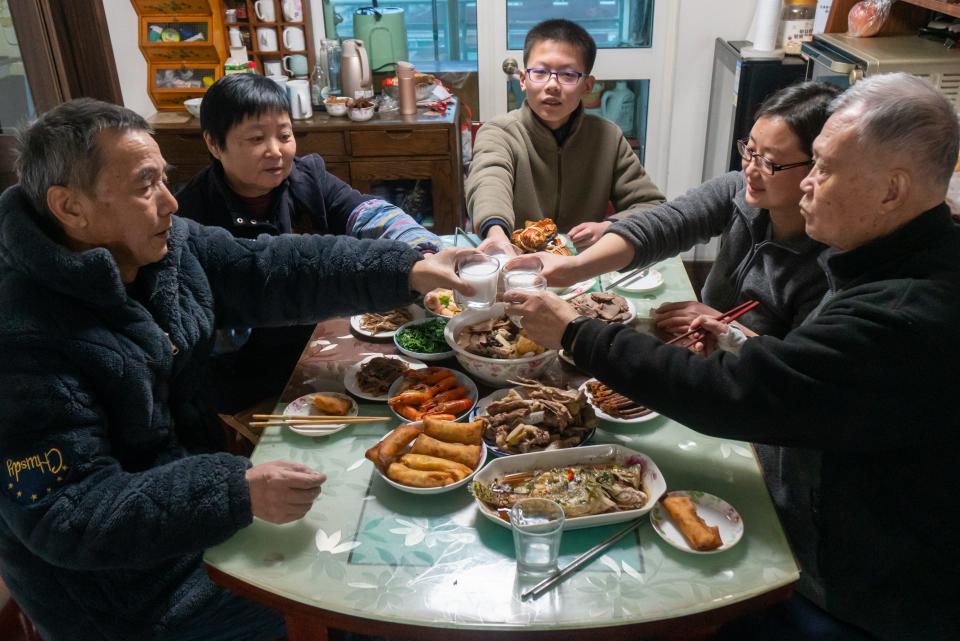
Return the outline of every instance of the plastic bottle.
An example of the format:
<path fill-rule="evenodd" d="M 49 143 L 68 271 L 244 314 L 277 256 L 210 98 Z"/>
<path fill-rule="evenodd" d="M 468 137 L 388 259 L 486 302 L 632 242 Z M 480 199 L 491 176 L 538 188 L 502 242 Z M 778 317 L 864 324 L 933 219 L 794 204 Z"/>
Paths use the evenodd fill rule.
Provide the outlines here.
<path fill-rule="evenodd" d="M 411 63 L 399 60 L 396 64 L 398 83 L 399 107 L 399 113 L 403 115 L 415 115 L 417 111 L 416 106 L 416 98 L 415 69 Z"/>
<path fill-rule="evenodd" d="M 799 55 L 802 43 L 812 40 L 813 25 L 816 9 L 816 0 L 785 0 L 781 15 L 777 39 L 777 48 L 783 48 L 786 54 Z"/>

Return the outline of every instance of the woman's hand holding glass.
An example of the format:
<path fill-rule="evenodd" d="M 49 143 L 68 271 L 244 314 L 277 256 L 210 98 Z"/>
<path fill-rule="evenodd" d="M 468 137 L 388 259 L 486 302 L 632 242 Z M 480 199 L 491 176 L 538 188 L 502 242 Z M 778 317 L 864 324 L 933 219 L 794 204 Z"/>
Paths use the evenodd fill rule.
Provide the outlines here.
<path fill-rule="evenodd" d="M 521 316 L 526 335 L 547 349 L 559 349 L 564 331 L 568 323 L 579 315 L 568 303 L 549 291 L 535 291 L 511 290 L 504 293 L 504 300 L 508 305 L 508 314 Z"/>

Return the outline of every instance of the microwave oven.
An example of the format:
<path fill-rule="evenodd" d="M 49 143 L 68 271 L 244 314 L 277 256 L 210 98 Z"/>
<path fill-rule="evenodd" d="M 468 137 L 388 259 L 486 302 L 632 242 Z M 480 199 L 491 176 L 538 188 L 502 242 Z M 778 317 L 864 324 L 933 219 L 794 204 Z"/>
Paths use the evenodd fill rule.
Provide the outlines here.
<path fill-rule="evenodd" d="M 960 50 L 946 48 L 940 43 L 912 35 L 860 38 L 837 33 L 814 35 L 813 41 L 804 43 L 801 48 L 801 54 L 807 62 L 807 79 L 829 82 L 845 89 L 861 78 L 883 73 L 905 72 L 925 78 L 941 90 L 956 107 L 960 108 Z"/>

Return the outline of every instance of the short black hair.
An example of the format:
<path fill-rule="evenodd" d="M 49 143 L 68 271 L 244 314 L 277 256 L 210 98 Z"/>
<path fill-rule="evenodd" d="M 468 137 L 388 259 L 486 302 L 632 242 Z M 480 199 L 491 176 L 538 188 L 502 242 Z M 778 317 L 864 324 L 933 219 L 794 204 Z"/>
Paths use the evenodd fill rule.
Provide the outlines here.
<path fill-rule="evenodd" d="M 530 53 L 534 46 L 544 41 L 550 40 L 568 44 L 579 50 L 582 56 L 586 75 L 591 73 L 596 57 L 597 47 L 594 40 L 585 29 L 578 24 L 564 19 L 550 19 L 541 22 L 534 26 L 527 34 L 524 42 L 523 59 L 526 66 Z"/>
<path fill-rule="evenodd" d="M 216 146 L 221 149 L 225 149 L 227 135 L 230 130 L 248 117 L 270 112 L 290 114 L 290 102 L 285 90 L 272 80 L 262 75 L 247 73 L 225 75 L 206 91 L 201 104 L 200 115 L 201 132 L 209 134 Z"/>
<path fill-rule="evenodd" d="M 781 117 L 801 142 L 801 147 L 807 155 L 812 155 L 812 145 L 831 113 L 830 102 L 843 91 L 837 86 L 823 82 L 808 81 L 786 87 L 768 97 L 757 110 L 755 120 L 764 117 Z"/>

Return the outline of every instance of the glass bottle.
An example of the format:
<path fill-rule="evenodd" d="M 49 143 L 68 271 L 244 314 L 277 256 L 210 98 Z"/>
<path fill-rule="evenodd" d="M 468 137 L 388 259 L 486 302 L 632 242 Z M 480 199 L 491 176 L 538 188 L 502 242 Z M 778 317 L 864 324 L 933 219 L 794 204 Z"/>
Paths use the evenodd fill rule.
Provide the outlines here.
<path fill-rule="evenodd" d="M 323 64 L 320 60 L 317 60 L 310 78 L 311 86 L 311 101 L 315 109 L 319 109 L 323 106 L 326 95 L 329 91 L 326 74 Z"/>
<path fill-rule="evenodd" d="M 816 10 L 816 0 L 785 0 L 781 15 L 777 39 L 777 49 L 783 48 L 786 54 L 797 55 L 801 53 L 800 49 L 803 42 L 812 40 L 813 23 Z"/>

